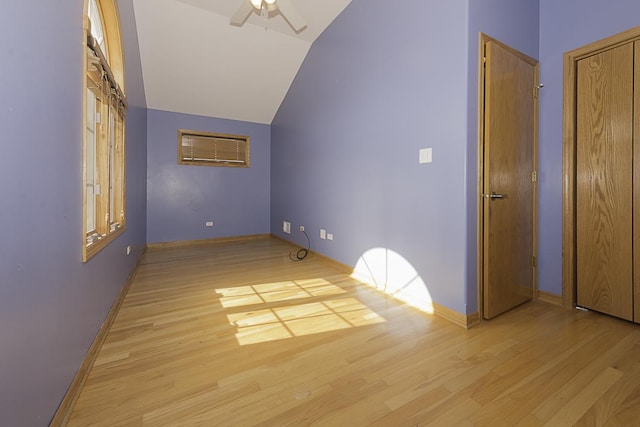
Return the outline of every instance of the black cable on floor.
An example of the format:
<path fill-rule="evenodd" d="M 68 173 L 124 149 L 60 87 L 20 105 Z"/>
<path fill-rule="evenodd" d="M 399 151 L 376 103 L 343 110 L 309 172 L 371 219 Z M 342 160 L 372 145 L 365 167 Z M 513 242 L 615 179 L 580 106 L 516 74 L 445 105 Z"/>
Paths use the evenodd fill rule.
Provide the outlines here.
<path fill-rule="evenodd" d="M 303 260 L 308 254 L 310 249 L 310 241 L 309 237 L 305 231 L 300 231 L 306 236 L 308 244 L 306 248 L 302 248 L 297 251 L 294 257 L 294 252 L 290 252 L 289 254 L 289 258 L 293 261 L 295 262 L 299 262 Z"/>

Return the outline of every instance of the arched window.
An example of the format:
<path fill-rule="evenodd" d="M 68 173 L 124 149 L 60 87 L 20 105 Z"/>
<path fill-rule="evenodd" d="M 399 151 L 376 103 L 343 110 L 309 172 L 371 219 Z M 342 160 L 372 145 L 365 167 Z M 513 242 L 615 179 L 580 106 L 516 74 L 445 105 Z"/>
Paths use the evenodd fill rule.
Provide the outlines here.
<path fill-rule="evenodd" d="M 83 260 L 88 260 L 124 231 L 126 222 L 125 207 L 125 122 L 127 103 L 124 88 L 124 65 L 120 26 L 116 0 L 85 0 L 85 63 L 84 81 L 86 105 L 84 116 L 85 125 L 83 167 L 84 174 L 83 209 L 83 231 L 84 235 Z"/>
<path fill-rule="evenodd" d="M 106 45 L 106 41 L 104 33 L 104 28 L 102 22 L 102 18 L 99 6 L 97 0 L 89 0 L 88 7 L 88 13 L 89 21 L 91 25 L 90 30 L 91 30 L 91 34 L 96 41 L 100 47 L 108 62 L 108 51 Z"/>

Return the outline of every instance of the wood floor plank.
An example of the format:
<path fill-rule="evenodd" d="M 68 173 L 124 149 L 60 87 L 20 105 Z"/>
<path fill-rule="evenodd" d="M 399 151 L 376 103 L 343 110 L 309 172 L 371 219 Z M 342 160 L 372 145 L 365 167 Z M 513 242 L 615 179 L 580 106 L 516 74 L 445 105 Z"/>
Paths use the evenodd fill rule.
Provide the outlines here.
<path fill-rule="evenodd" d="M 533 301 L 468 330 L 403 304 L 357 281 L 320 257 L 311 255 L 301 262 L 291 262 L 288 255 L 294 247 L 276 238 L 203 245 L 148 249 L 69 418 L 69 426 L 370 426 L 456 426 L 631 425 L 640 418 L 640 328 L 635 325 L 598 314 L 573 311 Z"/>
<path fill-rule="evenodd" d="M 614 416 L 607 421 L 605 425 L 608 426 L 631 426 L 638 423 L 640 416 L 639 412 L 640 404 L 640 385 L 638 385 L 617 410 Z"/>
<path fill-rule="evenodd" d="M 569 425 L 573 425 L 622 377 L 624 373 L 609 366 L 586 387 L 560 409 L 546 424 L 547 426 Z"/>
<path fill-rule="evenodd" d="M 594 350 L 598 347 L 598 357 L 594 357 L 594 353 L 589 354 L 587 350 L 573 353 L 568 362 L 573 362 L 565 368 L 567 382 L 555 392 L 549 395 L 542 405 L 535 410 L 534 414 L 544 422 L 555 418 L 557 413 L 565 410 L 567 403 L 577 394 L 594 383 L 595 379 L 607 372 L 611 374 L 605 377 L 609 379 L 614 377 L 613 373 L 607 370 L 626 356 L 634 346 L 636 338 L 632 335 L 618 330 L 604 331 L 600 339 L 595 341 L 597 345 L 589 348 Z M 613 371 L 620 372 L 618 369 Z"/>
<path fill-rule="evenodd" d="M 634 366 L 625 371 L 625 375 L 605 393 L 594 404 L 576 423 L 578 425 L 588 425 L 601 426 L 606 424 L 610 419 L 615 417 L 622 407 L 624 403 L 640 386 L 640 363 L 636 363 Z M 638 348 L 636 348 L 633 353 L 638 354 Z"/>

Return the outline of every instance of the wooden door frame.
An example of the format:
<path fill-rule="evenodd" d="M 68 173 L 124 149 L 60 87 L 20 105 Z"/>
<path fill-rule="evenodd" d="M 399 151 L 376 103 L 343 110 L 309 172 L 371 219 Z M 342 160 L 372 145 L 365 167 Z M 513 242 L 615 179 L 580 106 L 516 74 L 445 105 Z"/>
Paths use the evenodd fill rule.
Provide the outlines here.
<path fill-rule="evenodd" d="M 563 305 L 569 308 L 575 307 L 577 295 L 576 284 L 577 277 L 576 242 L 576 141 L 577 99 L 577 62 L 582 59 L 627 43 L 640 40 L 640 26 L 564 53 L 563 58 L 564 69 L 563 76 L 563 205 L 562 228 L 562 299 Z"/>
<path fill-rule="evenodd" d="M 478 144 L 477 210 L 477 298 L 479 318 L 482 322 L 484 318 L 484 298 L 483 294 L 484 280 L 484 201 L 483 197 L 484 173 L 484 159 L 485 85 L 484 48 L 488 42 L 495 43 L 515 55 L 534 66 L 535 83 L 539 83 L 539 61 L 481 32 L 479 33 L 478 66 Z M 539 118 L 538 95 L 534 100 L 533 169 L 537 174 L 538 166 L 538 129 Z M 533 187 L 533 222 L 532 251 L 537 260 L 537 236 L 538 232 L 537 225 L 538 214 L 537 193 L 537 181 Z M 537 264 L 533 269 L 532 285 L 533 299 L 537 299 L 538 295 L 537 282 Z"/>

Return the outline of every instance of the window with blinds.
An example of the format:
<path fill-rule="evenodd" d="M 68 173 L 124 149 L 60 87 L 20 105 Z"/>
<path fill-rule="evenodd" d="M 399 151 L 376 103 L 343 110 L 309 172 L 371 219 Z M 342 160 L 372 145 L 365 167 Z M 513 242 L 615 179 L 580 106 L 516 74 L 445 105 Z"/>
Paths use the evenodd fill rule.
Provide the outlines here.
<path fill-rule="evenodd" d="M 178 163 L 186 165 L 222 166 L 235 167 L 249 167 L 250 140 L 248 136 L 244 136 L 203 132 L 187 130 L 178 130 Z"/>

